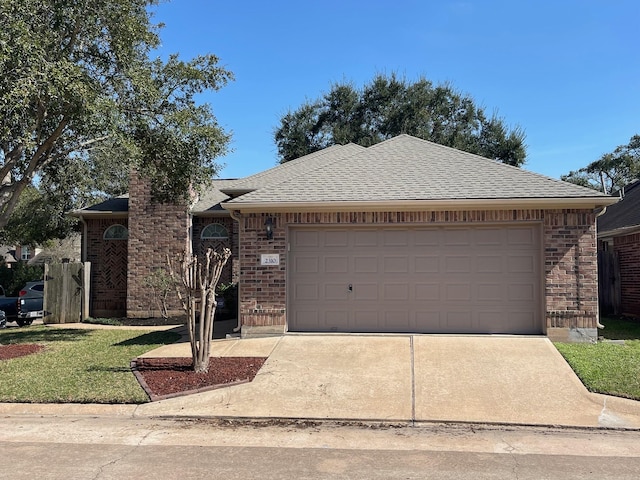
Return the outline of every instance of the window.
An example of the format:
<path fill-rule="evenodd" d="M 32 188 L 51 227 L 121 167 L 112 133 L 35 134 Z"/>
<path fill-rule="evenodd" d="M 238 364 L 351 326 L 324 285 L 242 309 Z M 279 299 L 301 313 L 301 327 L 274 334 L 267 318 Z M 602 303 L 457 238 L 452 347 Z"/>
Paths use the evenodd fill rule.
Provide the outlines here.
<path fill-rule="evenodd" d="M 201 235 L 201 239 L 228 239 L 228 232 L 226 228 L 222 225 L 217 223 L 213 223 L 206 226 L 202 231 Z"/>
<path fill-rule="evenodd" d="M 29 260 L 30 258 L 30 248 L 27 246 L 22 246 L 21 249 L 21 259 L 24 260 Z"/>
<path fill-rule="evenodd" d="M 122 225 L 117 224 L 109 227 L 105 230 L 104 235 L 104 239 L 109 240 L 122 240 L 128 238 L 128 229 Z"/>

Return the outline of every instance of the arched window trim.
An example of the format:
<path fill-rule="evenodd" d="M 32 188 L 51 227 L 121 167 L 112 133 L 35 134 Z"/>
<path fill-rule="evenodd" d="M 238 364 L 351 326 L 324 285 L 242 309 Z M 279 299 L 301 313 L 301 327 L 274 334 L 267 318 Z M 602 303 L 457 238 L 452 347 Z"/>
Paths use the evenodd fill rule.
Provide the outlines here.
<path fill-rule="evenodd" d="M 103 235 L 103 239 L 108 240 L 124 240 L 128 239 L 128 229 L 123 225 L 119 224 L 115 224 L 110 226 L 105 230 Z"/>
<path fill-rule="evenodd" d="M 201 234 L 200 238 L 203 240 L 219 240 L 228 239 L 229 237 L 228 231 L 226 227 L 220 223 L 210 223 L 203 228 Z M 210 230 L 210 232 L 207 231 Z"/>

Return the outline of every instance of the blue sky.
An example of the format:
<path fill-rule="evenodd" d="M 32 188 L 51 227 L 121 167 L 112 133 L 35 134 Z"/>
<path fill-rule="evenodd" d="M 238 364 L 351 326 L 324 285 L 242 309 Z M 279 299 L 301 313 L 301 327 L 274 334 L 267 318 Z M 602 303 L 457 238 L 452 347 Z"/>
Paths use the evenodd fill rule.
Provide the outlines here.
<path fill-rule="evenodd" d="M 437 1 L 327 0 L 323 1 L 287 0 L 250 1 L 174 0 L 156 7 L 154 21 L 163 22 L 161 56 L 178 52 L 184 60 L 203 53 L 217 54 L 222 65 L 234 72 L 236 80 L 218 92 L 204 95 L 200 99 L 211 104 L 220 124 L 233 133 L 232 153 L 221 159 L 221 178 L 241 177 L 272 167 L 278 162 L 273 132 L 283 114 L 328 91 L 334 82 L 349 81 L 360 87 L 371 80 L 376 73 L 396 73 L 411 81 L 423 76 L 435 83 L 449 82 L 491 113 L 496 112 L 511 126 L 519 126 L 526 132 L 527 158 L 525 169 L 556 178 L 591 162 L 640 133 L 640 68 L 638 47 L 640 43 L 640 2 L 636 0 L 497 0 Z"/>

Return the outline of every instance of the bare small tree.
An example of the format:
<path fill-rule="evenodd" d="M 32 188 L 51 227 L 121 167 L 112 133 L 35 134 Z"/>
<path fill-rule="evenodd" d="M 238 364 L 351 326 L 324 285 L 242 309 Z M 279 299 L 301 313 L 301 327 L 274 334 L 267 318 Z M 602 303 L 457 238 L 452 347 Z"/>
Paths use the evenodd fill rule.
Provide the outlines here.
<path fill-rule="evenodd" d="M 168 258 L 170 272 L 176 283 L 177 294 L 187 315 L 187 322 L 190 340 L 194 372 L 208 372 L 209 364 L 210 346 L 213 333 L 213 326 L 216 307 L 215 291 L 224 266 L 232 254 L 228 247 L 219 252 L 209 248 L 202 259 L 186 251 L 182 256 L 174 260 Z"/>
<path fill-rule="evenodd" d="M 153 272 L 145 277 L 144 282 L 147 287 L 151 288 L 153 297 L 160 310 L 161 317 L 164 319 L 168 319 L 168 299 L 170 291 L 174 290 L 175 281 L 173 277 L 165 270 L 161 268 L 156 268 Z"/>

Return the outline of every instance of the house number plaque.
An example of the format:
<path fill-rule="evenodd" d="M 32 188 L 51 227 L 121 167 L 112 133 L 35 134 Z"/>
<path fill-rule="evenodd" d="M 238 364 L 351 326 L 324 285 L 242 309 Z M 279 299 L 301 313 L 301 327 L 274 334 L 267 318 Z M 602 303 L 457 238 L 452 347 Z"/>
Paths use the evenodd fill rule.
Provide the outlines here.
<path fill-rule="evenodd" d="M 261 265 L 280 265 L 280 255 L 278 254 L 261 254 Z"/>

